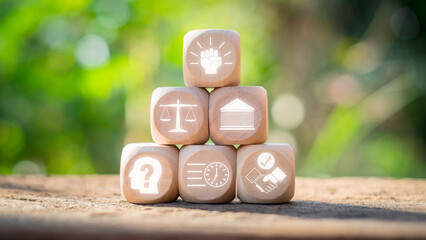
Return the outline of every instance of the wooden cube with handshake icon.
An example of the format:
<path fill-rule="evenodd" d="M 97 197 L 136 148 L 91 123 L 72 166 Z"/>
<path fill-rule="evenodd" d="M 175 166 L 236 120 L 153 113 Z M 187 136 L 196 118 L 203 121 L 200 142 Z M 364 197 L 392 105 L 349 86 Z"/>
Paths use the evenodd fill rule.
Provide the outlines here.
<path fill-rule="evenodd" d="M 158 88 L 153 92 L 151 102 L 151 135 L 156 144 L 141 143 L 129 144 L 123 149 L 120 174 L 122 195 L 131 203 L 158 203 L 175 201 L 179 194 L 183 201 L 195 203 L 224 203 L 232 201 L 238 193 L 238 197 L 241 202 L 268 204 L 284 203 L 290 201 L 294 194 L 295 180 L 295 159 L 292 147 L 287 144 L 265 144 L 268 136 L 268 115 L 267 92 L 262 86 L 240 86 L 240 37 L 237 32 L 229 30 L 194 30 L 184 36 L 183 59 L 183 76 L 186 87 L 166 87 Z M 209 138 L 216 144 L 205 144 Z M 207 88 L 216 88 L 209 93 Z M 180 150 L 175 145 L 184 145 Z M 235 145 L 240 145 L 237 150 Z"/>

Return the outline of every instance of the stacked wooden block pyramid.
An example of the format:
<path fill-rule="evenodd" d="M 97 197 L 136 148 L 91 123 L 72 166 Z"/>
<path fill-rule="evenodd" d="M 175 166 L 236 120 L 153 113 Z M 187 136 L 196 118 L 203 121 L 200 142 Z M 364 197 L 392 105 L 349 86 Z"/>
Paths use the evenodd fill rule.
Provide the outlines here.
<path fill-rule="evenodd" d="M 180 196 L 184 201 L 198 203 L 224 203 L 234 200 L 236 193 L 241 202 L 258 203 L 281 203 L 290 201 L 294 194 L 295 176 L 295 166 L 294 151 L 289 144 L 264 144 L 268 135 L 268 123 L 267 94 L 265 88 L 258 86 L 240 86 L 240 37 L 237 32 L 228 30 L 196 30 L 187 33 L 184 38 L 183 55 L 183 68 L 185 87 L 168 87 L 158 88 L 152 93 L 151 108 L 151 132 L 155 143 L 133 143 L 126 146 L 122 153 L 120 174 L 122 195 L 129 201 L 135 203 L 157 203 L 174 201 Z M 205 144 L 210 137 L 215 144 Z M 204 88 L 215 88 L 210 93 Z M 180 151 L 175 145 L 183 145 Z M 233 145 L 240 145 L 237 150 Z"/>

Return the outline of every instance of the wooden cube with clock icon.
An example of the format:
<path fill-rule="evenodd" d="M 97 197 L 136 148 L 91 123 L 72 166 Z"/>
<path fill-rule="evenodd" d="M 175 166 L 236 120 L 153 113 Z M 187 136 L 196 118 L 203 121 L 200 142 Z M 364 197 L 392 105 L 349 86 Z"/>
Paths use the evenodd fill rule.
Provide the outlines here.
<path fill-rule="evenodd" d="M 235 197 L 236 191 L 236 149 L 232 146 L 227 146 L 209 145 L 193 145 L 183 146 L 179 153 L 179 161 L 178 176 L 179 192 L 181 197 L 184 201 L 196 203 L 224 203 L 232 201 Z"/>
<path fill-rule="evenodd" d="M 288 144 L 260 144 L 256 145 L 251 145 L 239 146 L 237 153 L 237 181 L 238 197 L 242 202 L 270 204 L 275 203 L 283 203 L 288 202 L 294 197 L 295 183 L 295 158 L 293 148 Z"/>
<path fill-rule="evenodd" d="M 238 86 L 240 83 L 240 36 L 237 32 L 230 30 L 223 30 L 208 29 L 204 30 L 196 30 L 188 32 L 184 37 L 183 56 L 183 71 L 184 81 L 187 86 L 194 87 L 211 87 Z"/>

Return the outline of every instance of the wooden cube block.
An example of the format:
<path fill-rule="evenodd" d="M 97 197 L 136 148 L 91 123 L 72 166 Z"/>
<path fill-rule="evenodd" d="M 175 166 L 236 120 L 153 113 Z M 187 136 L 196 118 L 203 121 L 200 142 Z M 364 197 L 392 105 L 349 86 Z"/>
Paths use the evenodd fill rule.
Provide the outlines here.
<path fill-rule="evenodd" d="M 211 138 L 214 143 L 225 145 L 237 145 L 258 144 L 263 143 L 267 140 L 268 134 L 268 122 L 267 95 L 266 91 L 263 87 L 253 86 L 245 86 L 243 87 L 227 87 L 215 89 L 210 93 L 209 106 L 209 125 Z"/>
<path fill-rule="evenodd" d="M 240 83 L 240 36 L 237 32 L 229 30 L 195 30 L 187 33 L 184 38 L 183 57 L 183 69 L 184 81 L 187 86 L 196 87 L 211 87 L 238 86 Z"/>
<path fill-rule="evenodd" d="M 184 201 L 198 203 L 225 203 L 231 201 L 235 198 L 236 186 L 235 180 L 236 156 L 236 149 L 232 146 L 202 145 L 189 145 L 181 148 L 179 155 L 179 192 L 181 197 Z"/>
<path fill-rule="evenodd" d="M 295 187 L 295 160 L 293 148 L 287 144 L 261 144 L 259 145 L 249 145 L 239 147 L 237 153 L 237 181 L 238 197 L 242 202 L 253 203 L 282 203 L 289 202 L 294 195 Z"/>
<path fill-rule="evenodd" d="M 158 145 L 151 143 L 133 143 L 125 146 L 122 152 L 121 161 L 120 178 L 121 192 L 123 197 L 128 201 L 134 203 L 158 203 L 171 202 L 176 200 L 178 196 L 178 186 L 177 182 L 179 149 L 175 146 Z"/>
<path fill-rule="evenodd" d="M 155 89 L 152 95 L 151 104 L 151 132 L 153 140 L 159 144 L 203 144 L 209 139 L 208 124 L 208 104 L 209 94 L 207 90 L 194 87 L 164 87 Z"/>

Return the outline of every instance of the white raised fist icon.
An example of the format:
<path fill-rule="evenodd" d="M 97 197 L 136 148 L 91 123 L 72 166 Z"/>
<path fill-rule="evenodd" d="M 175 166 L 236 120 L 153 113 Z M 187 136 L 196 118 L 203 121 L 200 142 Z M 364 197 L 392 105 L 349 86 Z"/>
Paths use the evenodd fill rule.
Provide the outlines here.
<path fill-rule="evenodd" d="M 215 74 L 217 73 L 217 69 L 221 66 L 222 62 L 222 58 L 219 56 L 218 55 L 218 50 L 214 50 L 213 48 L 208 49 L 210 50 L 205 50 L 201 51 L 200 56 L 201 54 L 201 65 L 204 69 L 205 70 L 205 74 Z"/>

